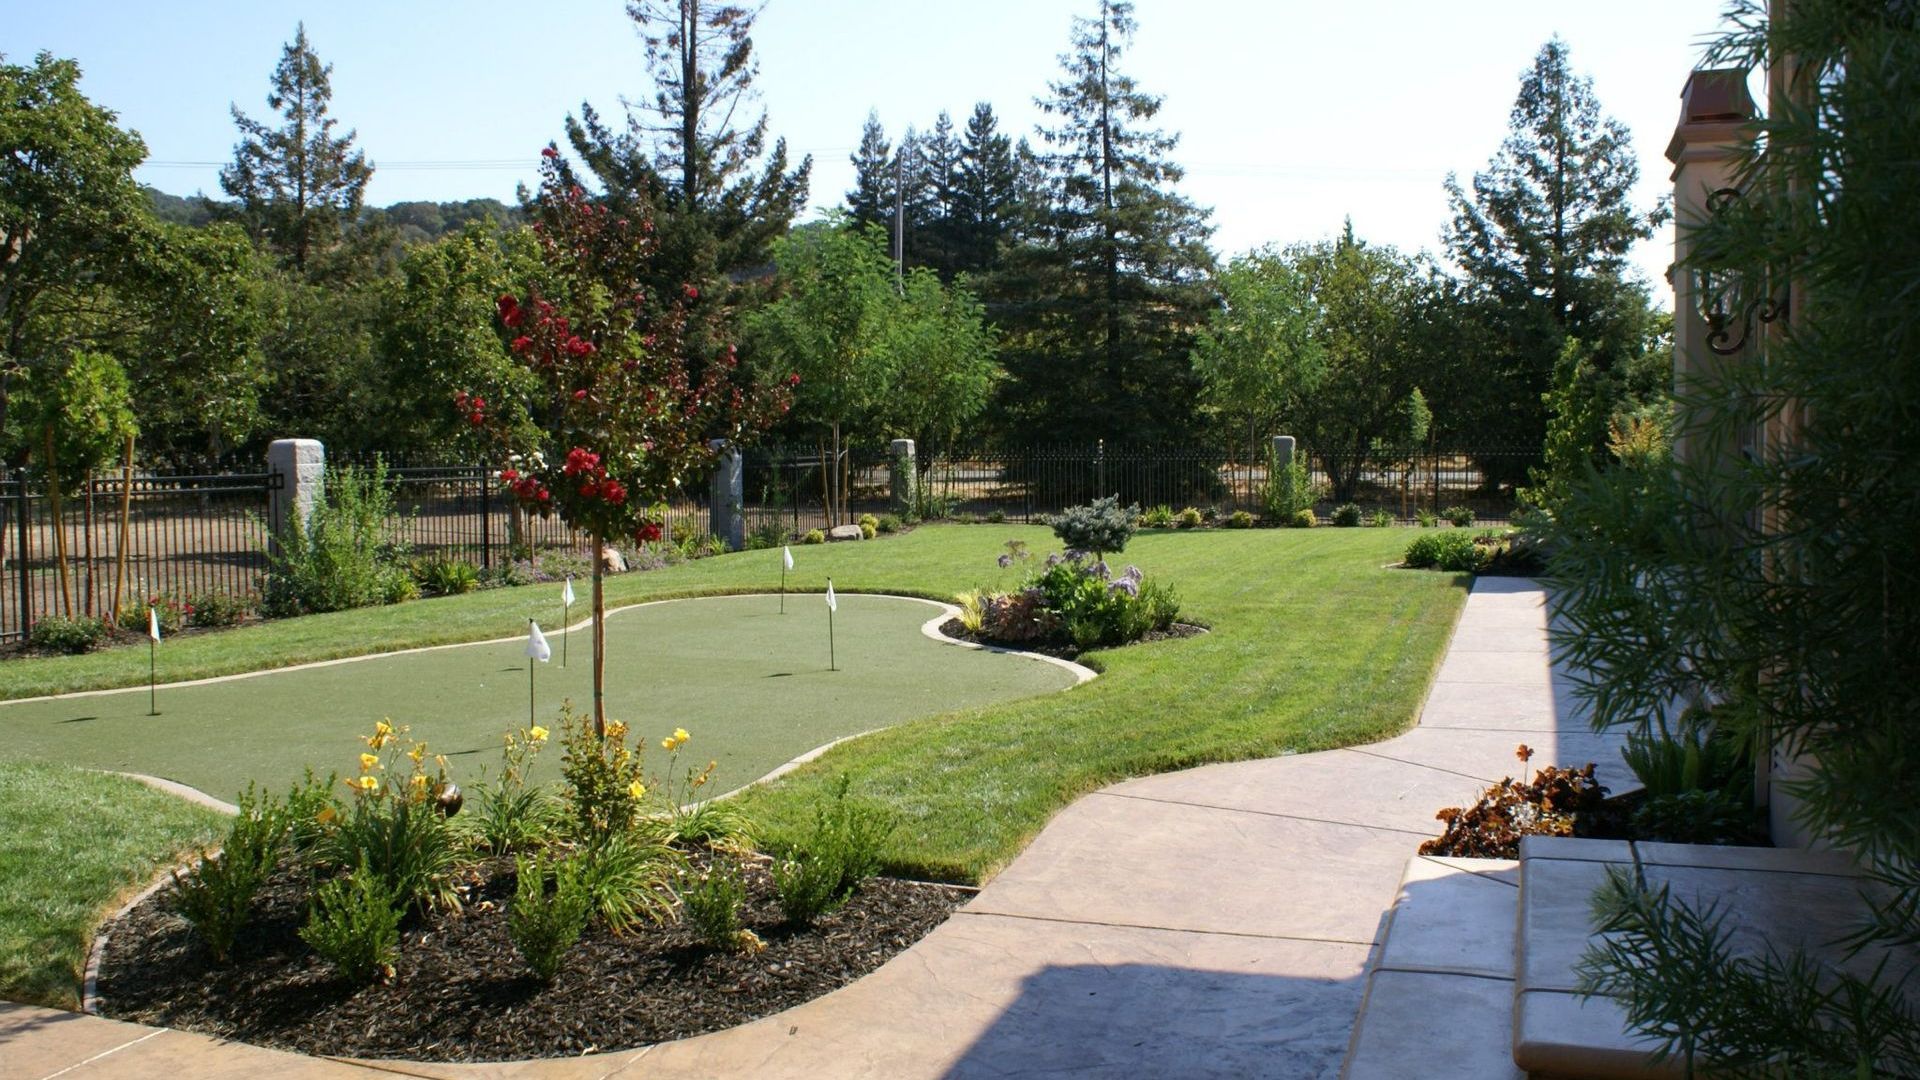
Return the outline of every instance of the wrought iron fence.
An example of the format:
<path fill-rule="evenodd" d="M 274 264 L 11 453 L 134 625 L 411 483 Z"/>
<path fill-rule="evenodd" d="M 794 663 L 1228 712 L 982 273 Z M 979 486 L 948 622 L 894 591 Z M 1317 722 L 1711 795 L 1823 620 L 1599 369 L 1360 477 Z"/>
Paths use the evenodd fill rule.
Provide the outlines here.
<path fill-rule="evenodd" d="M 264 472 L 191 473 L 101 477 L 62 501 L 57 523 L 46 490 L 19 477 L 0 481 L 0 638 L 16 638 L 49 613 L 106 616 L 160 594 L 182 599 L 213 592 L 256 597 L 266 564 L 268 497 L 278 477 Z M 957 448 L 919 459 L 912 512 L 923 518 L 1000 519 L 1030 523 L 1106 494 L 1143 507 L 1195 508 L 1222 516 L 1241 510 L 1261 514 L 1269 467 L 1255 450 L 1096 444 L 1011 449 Z M 417 554 L 463 558 L 485 568 L 525 553 L 558 549 L 589 557 L 588 540 L 559 521 L 522 514 L 499 491 L 491 469 L 473 464 L 412 462 L 387 468 L 397 535 Z M 1521 475 L 1537 452 L 1511 448 L 1393 451 L 1340 455 L 1304 450 L 1314 479 L 1327 487 L 1317 509 L 1324 518 L 1336 503 L 1351 501 L 1409 523 L 1419 514 L 1464 505 L 1482 522 L 1506 522 L 1513 508 L 1513 486 L 1500 478 Z M 749 535 L 770 543 L 830 524 L 826 498 L 829 456 L 817 448 L 753 448 L 744 453 L 742 512 Z M 889 454 L 857 447 L 840 460 L 851 516 L 889 511 L 893 468 Z M 710 525 L 705 483 L 669 504 L 667 540 L 703 537 Z"/>

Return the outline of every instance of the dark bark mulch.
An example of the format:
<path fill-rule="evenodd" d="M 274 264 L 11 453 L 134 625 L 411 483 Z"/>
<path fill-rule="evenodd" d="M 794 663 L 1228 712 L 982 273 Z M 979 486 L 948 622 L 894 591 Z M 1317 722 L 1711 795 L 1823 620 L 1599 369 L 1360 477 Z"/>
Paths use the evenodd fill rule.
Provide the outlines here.
<path fill-rule="evenodd" d="M 1074 662 L 1082 655 L 1082 650 L 1070 643 L 1053 640 L 1037 640 L 1015 641 L 999 639 L 969 632 L 957 617 L 949 619 L 940 626 L 940 632 L 951 638 L 983 645 L 1037 653 Z M 1157 641 L 1190 637 L 1209 632 L 1207 628 L 1198 625 L 1176 622 L 1164 630 L 1151 631 L 1128 645 Z"/>
<path fill-rule="evenodd" d="M 488 1061 L 561 1056 L 628 1048 L 729 1028 L 818 997 L 871 971 L 942 923 L 970 894 L 952 887 L 884 878 L 869 879 L 842 907 L 805 929 L 784 925 L 764 861 L 745 864 L 749 895 L 742 921 L 767 943 L 759 954 L 712 950 L 685 924 L 646 926 L 619 937 L 593 922 L 550 985 L 535 981 L 509 939 L 503 913 L 515 890 L 511 859 L 491 861 L 470 871 L 469 901 L 461 912 L 408 919 L 392 983 L 360 987 L 345 985 L 298 937 L 310 889 L 305 870 L 286 865 L 263 890 L 226 966 L 214 965 L 187 924 L 167 909 L 165 888 L 112 926 L 98 984 L 104 1015 L 309 1054 L 436 1061 Z"/>

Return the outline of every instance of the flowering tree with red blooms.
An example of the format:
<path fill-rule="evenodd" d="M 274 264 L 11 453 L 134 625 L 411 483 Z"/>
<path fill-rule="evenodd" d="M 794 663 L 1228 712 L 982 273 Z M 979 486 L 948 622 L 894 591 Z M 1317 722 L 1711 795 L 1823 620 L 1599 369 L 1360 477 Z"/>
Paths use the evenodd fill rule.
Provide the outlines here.
<path fill-rule="evenodd" d="M 711 355 L 689 355 L 688 337 L 718 342 L 718 333 L 688 334 L 689 327 L 704 317 L 697 288 L 686 284 L 676 296 L 650 296 L 641 286 L 656 250 L 652 220 L 642 208 L 620 217 L 563 179 L 555 148 L 544 149 L 535 225 L 549 287 L 497 299 L 498 319 L 513 356 L 535 376 L 526 409 L 534 430 L 505 422 L 507 411 L 467 391 L 455 395 L 454 404 L 472 426 L 491 436 L 505 462 L 498 483 L 531 514 L 556 516 L 593 539 L 592 638 L 595 731 L 605 734 L 603 547 L 608 540 L 630 537 L 642 542 L 660 539 L 666 500 L 715 462 L 710 439 L 733 440 L 762 429 L 790 405 L 790 384 L 758 386 L 740 369 L 733 345 L 718 346 Z"/>

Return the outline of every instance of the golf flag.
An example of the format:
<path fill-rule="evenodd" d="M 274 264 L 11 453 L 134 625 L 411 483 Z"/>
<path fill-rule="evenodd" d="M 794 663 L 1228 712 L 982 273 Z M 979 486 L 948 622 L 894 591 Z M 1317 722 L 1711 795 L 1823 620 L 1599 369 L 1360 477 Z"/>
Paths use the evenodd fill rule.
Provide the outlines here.
<path fill-rule="evenodd" d="M 827 585 L 826 598 L 826 602 L 830 611 L 837 611 L 837 599 L 830 578 Z"/>
<path fill-rule="evenodd" d="M 783 546 L 783 569 L 790 572 L 794 567 L 794 561 L 791 553 L 790 546 Z"/>
<path fill-rule="evenodd" d="M 157 645 L 162 638 L 156 608 L 150 605 L 148 634 L 150 641 L 150 715 L 158 715 L 157 706 Z"/>
<path fill-rule="evenodd" d="M 161 639 L 161 631 L 157 616 L 157 610 L 150 606 L 149 611 L 149 624 L 148 635 L 152 641 L 158 643 Z"/>
<path fill-rule="evenodd" d="M 525 651 L 525 655 L 530 658 L 542 662 L 549 662 L 551 657 L 551 649 L 544 635 L 536 622 L 530 620 L 530 631 Z"/>
<path fill-rule="evenodd" d="M 570 608 L 571 604 L 575 602 L 575 594 L 573 590 L 571 575 L 565 579 L 562 597 L 563 605 Z"/>

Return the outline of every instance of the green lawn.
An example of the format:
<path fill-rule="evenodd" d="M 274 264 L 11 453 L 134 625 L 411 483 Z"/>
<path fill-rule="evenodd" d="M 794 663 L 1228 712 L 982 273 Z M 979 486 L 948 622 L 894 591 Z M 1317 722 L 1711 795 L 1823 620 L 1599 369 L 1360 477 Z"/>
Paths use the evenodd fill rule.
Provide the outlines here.
<path fill-rule="evenodd" d="M 827 783 L 848 772 L 859 794 L 884 801 L 901 820 L 885 854 L 894 871 L 962 881 L 986 880 L 1070 800 L 1115 779 L 1198 764 L 1369 742 L 1409 726 L 1466 594 L 1467 577 L 1386 569 L 1407 542 L 1405 529 L 1150 532 L 1137 537 L 1122 559 L 1177 587 L 1187 616 L 1212 627 L 1206 635 L 1093 653 L 1087 660 L 1105 673 L 1084 687 L 996 704 L 959 705 L 841 745 L 780 782 L 740 797 L 761 841 L 777 845 L 808 819 Z M 529 616 L 556 621 L 558 586 L 539 586 L 268 624 L 163 644 L 167 678 L 199 677 L 393 649 L 519 635 Z M 841 594 L 867 590 L 945 598 L 964 588 L 1013 585 L 1021 574 L 993 566 L 1004 540 L 1017 537 L 1041 554 L 1057 546 L 1046 529 L 1019 526 L 941 526 L 869 543 L 796 547 L 791 589 L 819 592 L 830 574 Z M 0 788 L 0 820 L 46 820 L 52 853 L 112 833 L 115 845 L 97 854 L 107 871 L 57 885 L 58 871 L 35 871 L 64 909 L 98 914 L 119 888 L 204 834 L 197 812 L 178 819 L 151 812 L 147 793 L 116 785 L 83 815 L 65 808 L 66 786 L 44 781 Z M 779 583 L 779 553 L 760 550 L 608 579 L 610 606 L 659 597 L 760 591 Z M 147 653 L 138 647 L 73 658 L 11 661 L 0 667 L 0 698 L 145 683 Z M 636 660 L 610 668 L 617 705 L 630 703 L 644 732 L 653 716 L 696 732 L 778 711 L 795 678 L 781 677 L 771 702 L 764 687 L 684 712 L 689 722 L 650 702 L 648 638 L 643 633 Z M 0 995 L 45 997 L 67 969 L 23 954 L 40 915 L 14 908 L 0 914 L 0 963 L 9 974 Z M 197 750 L 208 759 L 242 756 L 240 739 L 286 739 L 286 727 L 264 697 L 229 705 L 225 730 Z M 346 678 L 311 697 L 340 707 L 345 728 L 358 728 L 387 693 L 364 677 L 399 658 L 320 669 Z M 0 726 L 17 752 L 75 758 L 85 732 L 28 735 L 24 721 L 39 704 L 0 706 Z M 882 633 L 862 663 L 893 664 L 909 686 L 920 673 L 920 656 Z M 389 712 L 402 722 L 449 691 L 419 682 L 394 688 Z M 708 651 L 734 650 L 742 671 L 782 659 L 795 672 L 807 659 L 757 656 L 746 639 L 722 633 Z M 506 646 L 493 677 L 524 681 L 515 646 Z M 788 600 L 791 620 L 820 618 L 818 595 Z M 66 955 L 78 954 L 86 920 L 68 919 Z M 879 725 L 862 721 L 872 702 L 847 707 L 851 731 Z M 324 770 L 351 758 L 350 743 L 313 762 Z M 257 689 L 298 675 L 286 673 L 229 685 Z M 230 783 L 250 767 L 206 765 Z M 139 707 L 144 694 L 120 695 Z"/>
<path fill-rule="evenodd" d="M 0 763 L 0 913 L 0 998 L 75 1009 L 88 946 L 99 923 L 119 899 L 140 887 L 189 848 L 206 845 L 225 829 L 219 814 L 127 779 L 55 764 L 8 757 Z"/>

